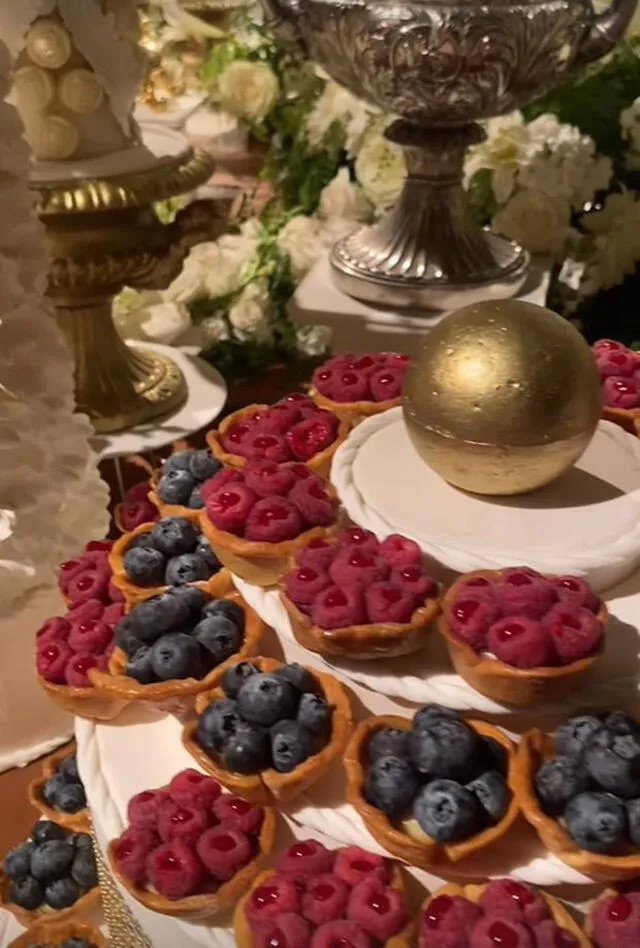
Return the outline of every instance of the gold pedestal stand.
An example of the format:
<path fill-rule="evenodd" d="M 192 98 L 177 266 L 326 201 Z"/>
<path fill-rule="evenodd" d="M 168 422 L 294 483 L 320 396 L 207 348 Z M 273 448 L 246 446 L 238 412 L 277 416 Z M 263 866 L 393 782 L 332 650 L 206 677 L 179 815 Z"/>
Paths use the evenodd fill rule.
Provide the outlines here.
<path fill-rule="evenodd" d="M 176 158 L 164 161 L 143 172 L 94 180 L 60 181 L 32 184 L 40 197 L 39 212 L 45 225 L 50 256 L 49 293 L 55 304 L 58 321 L 66 336 L 74 358 L 77 410 L 89 415 L 97 433 L 110 433 L 135 426 L 175 411 L 187 397 L 186 383 L 180 369 L 168 357 L 125 345 L 112 322 L 113 297 L 126 285 L 139 289 L 164 289 L 179 274 L 185 254 L 198 242 L 216 239 L 226 227 L 227 218 L 219 204 L 209 201 L 194 202 L 182 211 L 171 225 L 163 225 L 152 208 L 155 202 L 192 191 L 210 178 L 214 165 L 207 154 L 189 149 Z"/>

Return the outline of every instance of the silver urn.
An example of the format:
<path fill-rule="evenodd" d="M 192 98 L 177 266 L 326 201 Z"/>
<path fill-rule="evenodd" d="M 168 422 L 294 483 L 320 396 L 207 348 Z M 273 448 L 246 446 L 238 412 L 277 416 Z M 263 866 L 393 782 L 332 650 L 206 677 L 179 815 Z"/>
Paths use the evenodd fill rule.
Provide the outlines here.
<path fill-rule="evenodd" d="M 597 16 L 589 0 L 307 0 L 262 0 L 267 22 L 279 38 L 319 64 L 337 82 L 375 106 L 399 118 L 387 129 L 387 137 L 404 149 L 408 172 L 399 203 L 378 224 L 360 229 L 336 244 L 330 259 L 337 285 L 348 294 L 379 305 L 449 310 L 481 299 L 513 296 L 525 281 L 528 256 L 517 244 L 476 224 L 461 185 L 466 148 L 485 137 L 478 121 L 519 109 L 567 78 L 570 72 L 608 53 L 625 32 L 638 0 L 615 0 L 609 10 Z"/>

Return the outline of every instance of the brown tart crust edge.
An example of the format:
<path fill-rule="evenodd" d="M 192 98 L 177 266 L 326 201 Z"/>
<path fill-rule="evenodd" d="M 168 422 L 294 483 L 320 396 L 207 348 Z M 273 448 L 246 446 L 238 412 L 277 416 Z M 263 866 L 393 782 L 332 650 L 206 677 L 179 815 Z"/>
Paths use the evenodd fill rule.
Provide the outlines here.
<path fill-rule="evenodd" d="M 71 906 L 60 910 L 46 909 L 38 909 L 31 911 L 22 908 L 11 901 L 9 895 L 11 882 L 1 869 L 0 872 L 0 906 L 13 914 L 18 921 L 27 928 L 35 923 L 46 922 L 50 923 L 66 921 L 76 917 L 92 913 L 100 903 L 100 890 L 98 885 L 90 889 Z"/>
<path fill-rule="evenodd" d="M 29 802 L 45 819 L 55 822 L 69 830 L 89 832 L 89 812 L 87 807 L 75 813 L 64 813 L 49 806 L 46 802 L 42 793 L 43 789 L 49 778 L 53 777 L 57 770 L 58 765 L 66 758 L 73 755 L 76 751 L 76 742 L 74 741 L 64 748 L 50 755 L 43 760 L 42 775 L 29 783 L 27 791 Z"/>
<path fill-rule="evenodd" d="M 311 387 L 308 394 L 318 406 L 335 414 L 341 419 L 347 419 L 353 426 L 366 418 L 383 413 L 402 404 L 402 397 L 376 402 L 372 400 L 361 400 L 353 402 L 336 402 L 321 393 L 315 387 Z"/>
<path fill-rule="evenodd" d="M 107 942 L 100 930 L 91 925 L 78 920 L 71 919 L 58 922 L 48 921 L 44 918 L 31 926 L 29 930 L 10 943 L 9 948 L 33 948 L 38 945 L 46 945 L 55 948 L 71 938 L 82 938 L 88 941 L 95 948 L 108 948 Z"/>

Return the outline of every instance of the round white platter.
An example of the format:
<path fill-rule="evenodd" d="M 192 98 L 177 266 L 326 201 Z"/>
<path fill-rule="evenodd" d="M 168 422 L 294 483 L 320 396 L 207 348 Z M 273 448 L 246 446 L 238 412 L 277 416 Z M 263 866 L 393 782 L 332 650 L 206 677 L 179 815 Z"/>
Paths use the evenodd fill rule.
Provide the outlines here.
<path fill-rule="evenodd" d="M 491 498 L 465 493 L 450 486 L 422 461 L 412 446 L 403 421 L 401 407 L 363 421 L 350 435 L 334 457 L 331 479 L 351 519 L 382 537 L 396 531 L 417 541 L 425 553 L 456 572 L 525 565 L 543 572 L 584 576 L 598 593 L 627 578 L 640 563 L 640 442 L 612 423 L 601 421 L 592 442 L 574 469 L 538 492 L 510 498 Z"/>

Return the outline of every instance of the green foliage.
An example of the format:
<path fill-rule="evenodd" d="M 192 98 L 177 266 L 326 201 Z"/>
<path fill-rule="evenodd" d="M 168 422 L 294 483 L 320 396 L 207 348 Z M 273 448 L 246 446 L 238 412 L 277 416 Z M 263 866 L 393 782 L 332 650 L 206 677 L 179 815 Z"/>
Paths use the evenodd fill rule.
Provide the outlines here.
<path fill-rule="evenodd" d="M 488 169 L 481 169 L 474 174 L 469 183 L 467 191 L 469 201 L 476 218 L 484 225 L 489 224 L 497 210 L 497 205 L 492 186 L 493 172 Z"/>

